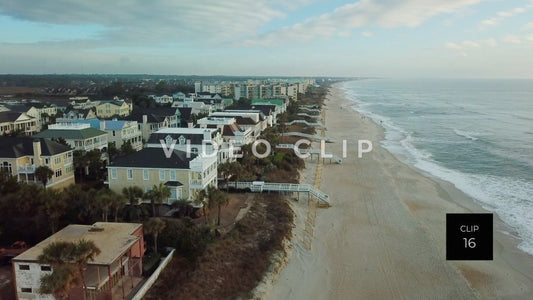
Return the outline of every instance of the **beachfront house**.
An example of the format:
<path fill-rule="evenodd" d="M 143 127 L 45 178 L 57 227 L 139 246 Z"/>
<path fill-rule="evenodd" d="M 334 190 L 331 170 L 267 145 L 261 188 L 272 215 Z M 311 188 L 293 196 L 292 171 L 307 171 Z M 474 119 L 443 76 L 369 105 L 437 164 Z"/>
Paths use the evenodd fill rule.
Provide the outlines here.
<path fill-rule="evenodd" d="M 0 137 L 0 169 L 3 169 L 16 178 L 21 182 L 42 184 L 35 175 L 35 170 L 40 166 L 47 166 L 52 170 L 53 174 L 47 183 L 47 187 L 62 188 L 74 183 L 73 152 L 69 147 L 44 138 L 24 137 Z"/>
<path fill-rule="evenodd" d="M 55 242 L 77 242 L 83 240 L 92 241 L 100 251 L 87 265 L 84 269 L 85 289 L 79 284 L 69 290 L 69 299 L 126 299 L 129 293 L 135 290 L 142 280 L 143 258 L 145 251 L 145 244 L 142 224 L 97 222 L 92 225 L 69 225 L 21 254 L 12 259 L 12 269 L 14 276 L 14 283 L 17 299 L 34 299 L 51 300 L 55 299 L 53 295 L 39 293 L 42 276 L 53 273 L 54 269 L 52 265 L 39 262 L 39 257 L 47 246 Z"/>
<path fill-rule="evenodd" d="M 37 119 L 28 115 L 24 112 L 4 111 L 0 113 L 0 135 L 4 135 L 9 134 L 20 132 L 26 135 L 31 135 L 37 132 Z"/>
<path fill-rule="evenodd" d="M 132 121 L 136 121 L 139 129 L 141 132 L 143 140 L 147 141 L 150 135 L 160 129 L 165 128 L 175 128 L 179 126 L 182 120 L 182 112 L 179 108 L 160 107 L 155 108 L 136 108 L 130 116 L 126 117 L 126 120 Z M 187 111 L 183 111 L 184 118 L 190 119 L 190 109 L 187 115 Z"/>
<path fill-rule="evenodd" d="M 158 185 L 162 183 L 170 188 L 171 196 L 163 202 L 169 204 L 175 201 L 183 199 L 193 201 L 197 193 L 210 185 L 217 186 L 217 156 L 206 156 L 188 153 L 183 151 L 153 147 L 154 148 L 145 148 L 135 153 L 125 156 L 116 158 L 108 167 L 108 184 L 110 189 L 120 194 L 123 188 L 133 186 L 139 186 L 146 192 L 150 191 L 154 185 Z"/>
<path fill-rule="evenodd" d="M 107 132 L 93 128 L 88 124 L 64 123 L 59 123 L 57 124 L 49 125 L 48 129 L 37 134 L 33 137 L 44 138 L 54 140 L 64 139 L 69 146 L 74 150 L 89 151 L 96 149 L 107 151 L 108 145 Z"/>

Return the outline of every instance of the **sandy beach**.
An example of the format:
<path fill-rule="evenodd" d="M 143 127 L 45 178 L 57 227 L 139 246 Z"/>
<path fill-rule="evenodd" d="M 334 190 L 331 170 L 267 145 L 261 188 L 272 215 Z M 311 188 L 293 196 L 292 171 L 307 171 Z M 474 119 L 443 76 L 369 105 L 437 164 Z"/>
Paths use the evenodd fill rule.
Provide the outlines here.
<path fill-rule="evenodd" d="M 332 207 L 318 210 L 310 249 L 304 246 L 303 239 L 307 201 L 306 196 L 291 204 L 296 213 L 296 224 L 287 263 L 264 294 L 265 299 L 492 299 L 531 299 L 533 292 L 533 257 L 516 248 L 518 241 L 511 230 L 495 216 L 494 235 L 494 261 L 445 261 L 445 213 L 486 212 L 470 198 L 450 184 L 421 173 L 400 161 L 379 144 L 384 136 L 383 129 L 371 120 L 360 115 L 351 108 L 352 102 L 344 99 L 342 92 L 335 85 L 326 99 L 326 135 L 335 142 L 326 146 L 326 152 L 342 155 L 342 140 L 348 140 L 348 153 L 342 164 L 324 164 L 319 188 L 330 196 Z M 313 183 L 317 162 L 306 158 L 306 170 L 302 173 L 304 182 Z M 357 158 L 357 139 L 367 139 L 373 142 L 373 151 Z M 315 142 L 312 147 L 320 147 Z"/>

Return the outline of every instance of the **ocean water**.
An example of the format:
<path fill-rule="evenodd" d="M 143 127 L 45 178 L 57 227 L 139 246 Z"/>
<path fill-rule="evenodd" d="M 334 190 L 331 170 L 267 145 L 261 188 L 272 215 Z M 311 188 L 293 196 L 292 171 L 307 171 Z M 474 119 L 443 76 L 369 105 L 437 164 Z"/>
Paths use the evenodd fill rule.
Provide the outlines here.
<path fill-rule="evenodd" d="M 476 200 L 484 208 L 497 214 L 504 222 L 513 227 L 522 241 L 518 248 L 533 255 L 533 80 L 483 80 L 427 79 L 417 80 L 369 79 L 343 83 L 343 88 L 347 98 L 354 101 L 354 109 L 370 117 L 385 128 L 386 139 L 382 142 L 383 146 L 407 163 L 427 173 L 450 182 Z"/>

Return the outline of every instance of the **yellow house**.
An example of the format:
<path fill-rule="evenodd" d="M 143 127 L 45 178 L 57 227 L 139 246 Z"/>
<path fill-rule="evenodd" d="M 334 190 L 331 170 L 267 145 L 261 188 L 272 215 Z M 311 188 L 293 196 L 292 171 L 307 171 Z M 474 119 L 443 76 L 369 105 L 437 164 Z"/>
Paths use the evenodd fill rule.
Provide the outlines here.
<path fill-rule="evenodd" d="M 100 118 L 110 118 L 114 116 L 128 116 L 131 112 L 132 108 L 130 104 L 123 100 L 113 100 L 111 101 L 100 101 L 98 105 L 96 105 L 96 115 Z"/>
<path fill-rule="evenodd" d="M 54 173 L 52 177 L 47 183 L 47 187 L 62 188 L 75 183 L 74 177 L 73 156 L 73 152 L 70 147 L 43 138 L 23 137 L 0 137 L 0 168 L 6 170 L 19 181 L 23 182 L 41 184 L 38 178 L 35 177 L 35 169 L 40 166 L 48 166 Z"/>
<path fill-rule="evenodd" d="M 137 186 L 148 192 L 153 186 L 162 183 L 169 187 L 171 191 L 171 196 L 164 202 L 169 204 L 177 200 L 186 199 L 192 201 L 198 192 L 210 185 L 217 186 L 217 155 L 208 157 L 194 154 L 188 154 L 182 151 L 172 149 L 156 148 L 146 148 L 127 156 L 117 158 L 108 165 L 108 178 L 109 188 L 120 194 L 123 188 L 133 186 Z"/>

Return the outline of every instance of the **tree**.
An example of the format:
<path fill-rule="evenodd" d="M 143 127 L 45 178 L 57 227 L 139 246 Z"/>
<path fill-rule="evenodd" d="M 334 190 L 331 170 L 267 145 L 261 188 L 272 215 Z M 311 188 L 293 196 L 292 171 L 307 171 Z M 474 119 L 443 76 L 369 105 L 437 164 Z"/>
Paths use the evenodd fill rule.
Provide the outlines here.
<path fill-rule="evenodd" d="M 120 156 L 125 156 L 136 152 L 133 148 L 130 142 L 128 141 L 124 143 L 123 143 L 121 147 L 120 148 Z"/>
<path fill-rule="evenodd" d="M 190 216 L 193 210 L 193 208 L 189 200 L 185 199 L 180 199 L 172 203 L 172 207 L 176 209 L 178 209 L 178 214 L 180 218 L 187 216 Z"/>
<path fill-rule="evenodd" d="M 158 218 L 150 218 L 144 225 L 144 230 L 145 234 L 150 234 L 153 236 L 154 242 L 154 252 L 158 254 L 158 245 L 157 243 L 158 239 L 158 235 L 163 231 L 166 226 L 166 224 L 162 219 Z"/>
<path fill-rule="evenodd" d="M 152 207 L 152 216 L 156 218 L 156 211 L 155 207 L 160 205 L 163 201 L 167 199 L 171 196 L 171 192 L 169 187 L 165 186 L 163 183 L 159 183 L 159 185 L 154 185 L 152 189 L 147 193 L 147 197 L 150 199 Z M 159 209 L 158 208 L 157 214 L 159 213 Z"/>
<path fill-rule="evenodd" d="M 51 243 L 44 248 L 42 253 L 38 258 L 39 262 L 43 264 L 48 264 L 52 266 L 52 273 L 41 276 L 40 292 L 44 294 L 53 294 L 56 299 L 68 299 L 70 289 L 81 282 L 84 292 L 86 291 L 85 277 L 84 274 L 86 266 L 89 261 L 93 261 L 100 251 L 93 242 L 81 239 L 77 242 L 70 242 L 60 241 Z"/>
<path fill-rule="evenodd" d="M 52 170 L 47 166 L 40 166 L 35 169 L 34 175 L 38 180 L 42 182 L 44 188 L 46 189 L 46 186 L 48 182 L 52 177 L 54 174 Z"/>
<path fill-rule="evenodd" d="M 16 177 L 12 176 L 7 169 L 1 168 L 0 169 L 0 194 L 5 195 L 9 193 L 11 193 L 15 191 L 19 188 L 19 185 Z"/>
<path fill-rule="evenodd" d="M 206 225 L 208 223 L 207 212 L 207 194 L 205 190 L 201 190 L 199 191 L 198 191 L 195 197 L 194 202 L 197 205 L 202 207 L 202 212 L 204 216 L 204 220 Z"/>
<path fill-rule="evenodd" d="M 58 190 L 52 189 L 47 189 L 42 194 L 42 202 L 41 211 L 46 215 L 50 225 L 51 232 L 55 234 L 59 220 L 66 212 L 68 206 L 66 201 L 62 194 Z"/>
<path fill-rule="evenodd" d="M 93 189 L 84 190 L 82 186 L 78 184 L 72 184 L 64 189 L 62 193 L 64 197 L 68 202 L 68 205 L 66 215 L 69 223 L 93 224 L 96 219 L 95 215 L 95 208 L 93 203 L 96 197 L 96 191 Z"/>
<path fill-rule="evenodd" d="M 101 218 L 103 222 L 107 222 L 108 220 L 108 216 L 109 210 L 112 205 L 113 199 L 116 195 L 113 191 L 105 189 L 98 191 L 95 198 L 93 202 L 93 207 L 98 211 L 101 213 Z"/>
<path fill-rule="evenodd" d="M 227 206 L 229 202 L 229 198 L 227 194 L 219 190 L 216 190 L 216 196 L 214 199 L 215 202 L 218 207 L 217 224 L 219 226 L 220 226 L 221 214 L 221 206 L 223 205 Z"/>
<path fill-rule="evenodd" d="M 218 209 L 217 218 L 217 225 L 220 225 L 221 210 L 221 206 L 223 205 L 227 205 L 229 201 L 229 199 L 226 193 L 224 193 L 213 186 L 208 186 L 207 189 L 208 205 L 209 209 L 210 209 L 216 205 Z"/>
<path fill-rule="evenodd" d="M 127 207 L 126 216 L 129 221 L 135 221 L 139 219 L 139 215 L 143 213 L 142 212 L 139 206 L 139 200 L 144 195 L 143 191 L 140 187 L 136 186 L 132 186 L 123 188 L 122 193 L 129 203 Z"/>
<path fill-rule="evenodd" d="M 77 268 L 78 274 L 79 274 L 84 291 L 86 291 L 85 270 L 89 261 L 93 261 L 95 257 L 101 253 L 100 249 L 94 244 L 94 242 L 82 239 L 83 240 L 79 240 L 77 244 L 75 244 L 74 251 L 72 257 L 72 262 Z M 85 299 L 85 292 L 84 297 Z"/>
<path fill-rule="evenodd" d="M 120 210 L 123 209 L 128 202 L 128 199 L 124 196 L 120 194 L 115 194 L 113 198 L 112 197 L 111 207 L 114 211 L 114 222 L 118 222 L 118 215 Z"/>

